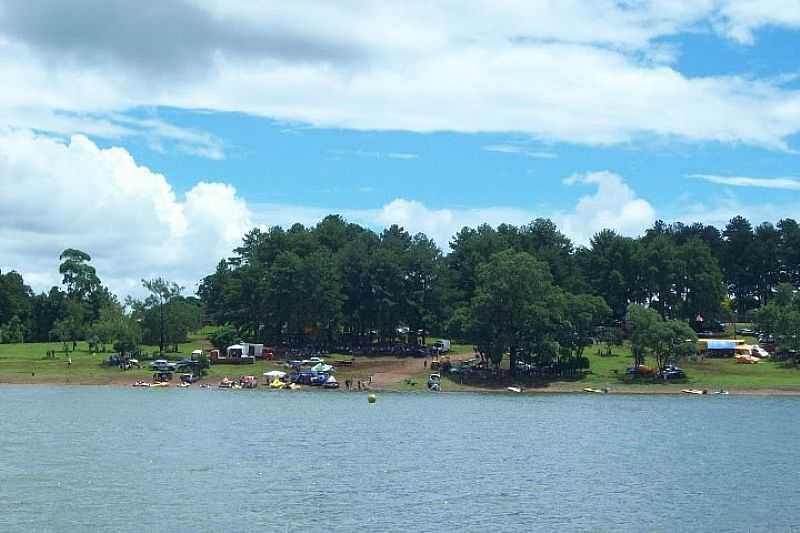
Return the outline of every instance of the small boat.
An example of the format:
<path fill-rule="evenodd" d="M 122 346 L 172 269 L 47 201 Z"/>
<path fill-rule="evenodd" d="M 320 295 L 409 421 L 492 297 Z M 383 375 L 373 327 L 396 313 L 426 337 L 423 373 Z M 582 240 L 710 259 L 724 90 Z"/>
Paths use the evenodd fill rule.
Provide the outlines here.
<path fill-rule="evenodd" d="M 150 384 L 142 380 L 140 380 L 131 385 L 134 387 L 150 387 Z"/>
<path fill-rule="evenodd" d="M 720 389 L 716 391 L 713 391 L 713 394 L 718 395 L 728 395 L 730 394 L 729 391 L 722 389 Z"/>
<path fill-rule="evenodd" d="M 289 390 L 298 390 L 302 388 L 302 386 L 298 384 L 294 383 L 290 383 L 288 386 Z"/>
<path fill-rule="evenodd" d="M 148 385 L 151 388 L 165 387 L 169 387 L 169 383 L 165 382 L 154 382 Z"/>
<path fill-rule="evenodd" d="M 522 387 L 510 386 L 506 388 L 509 392 L 520 393 L 522 392 Z"/>
<path fill-rule="evenodd" d="M 703 389 L 682 389 L 681 393 L 682 392 L 688 394 L 703 395 L 707 394 L 707 390 Z"/>
<path fill-rule="evenodd" d="M 323 387 L 327 389 L 337 389 L 339 388 L 339 384 L 335 377 L 334 376 L 330 376 L 326 382 L 324 383 Z"/>
<path fill-rule="evenodd" d="M 191 386 L 190 384 L 185 382 L 182 382 L 178 384 L 177 387 L 182 388 L 186 388 Z"/>
<path fill-rule="evenodd" d="M 233 382 L 233 381 L 226 377 L 224 377 L 217 387 L 222 388 L 233 388 L 234 383 Z"/>
<path fill-rule="evenodd" d="M 587 387 L 583 389 L 584 392 L 591 393 L 597 393 L 604 394 L 608 392 L 608 388 L 604 388 L 600 389 L 598 388 Z"/>

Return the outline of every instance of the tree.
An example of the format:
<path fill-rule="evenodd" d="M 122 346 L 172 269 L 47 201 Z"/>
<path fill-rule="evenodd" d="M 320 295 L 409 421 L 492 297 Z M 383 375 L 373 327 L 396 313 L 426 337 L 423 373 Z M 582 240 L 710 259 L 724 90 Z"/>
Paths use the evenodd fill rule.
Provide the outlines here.
<path fill-rule="evenodd" d="M 0 273 L 0 326 L 7 323 L 15 317 L 20 322 L 20 326 L 25 328 L 25 324 L 30 319 L 32 307 L 33 294 L 30 287 L 26 285 L 22 276 L 13 270 L 5 274 Z"/>
<path fill-rule="evenodd" d="M 62 284 L 66 286 L 68 296 L 80 300 L 82 300 L 101 286 L 99 278 L 97 277 L 95 268 L 89 264 L 91 260 L 91 256 L 83 251 L 69 248 L 63 251 L 60 256 L 61 263 L 59 267 L 59 271 L 63 276 Z"/>
<path fill-rule="evenodd" d="M 167 320 L 168 314 L 166 306 L 173 299 L 179 296 L 184 289 L 173 282 L 166 281 L 162 277 L 149 280 L 142 280 L 142 285 L 150 292 L 150 296 L 146 299 L 143 306 L 145 310 L 155 308 L 157 309 L 158 323 L 157 327 L 159 343 L 159 351 L 163 354 L 165 350 L 167 338 Z"/>
<path fill-rule="evenodd" d="M 685 322 L 678 320 L 666 320 L 656 311 L 636 305 L 631 305 L 628 311 L 627 320 L 631 329 L 631 343 L 635 366 L 644 364 L 646 354 L 655 357 L 657 369 L 662 370 L 669 364 L 674 363 L 696 351 L 696 336 L 694 332 Z"/>
<path fill-rule="evenodd" d="M 724 239 L 721 264 L 729 290 L 734 295 L 736 309 L 739 313 L 743 313 L 753 305 L 756 281 L 753 269 L 753 246 L 754 238 L 751 224 L 744 217 L 738 216 L 730 220 L 723 232 Z"/>
<path fill-rule="evenodd" d="M 485 264 L 478 268 L 477 285 L 471 307 L 471 319 L 472 329 L 479 348 L 495 366 L 499 366 L 505 353 L 509 353 L 512 374 L 516 369 L 518 353 L 538 351 L 561 320 L 563 308 L 562 291 L 554 286 L 547 266 L 527 253 L 507 250 L 495 255 Z"/>
<path fill-rule="evenodd" d="M 562 323 L 562 348 L 569 357 L 576 358 L 582 357 L 586 347 L 592 344 L 598 328 L 611 314 L 611 310 L 601 297 L 583 294 L 575 295 L 567 293 L 565 297 L 564 321 Z"/>
<path fill-rule="evenodd" d="M 115 351 L 121 354 L 125 352 L 131 353 L 137 351 L 142 339 L 141 327 L 135 319 L 124 311 L 121 305 L 115 304 L 103 309 L 99 320 L 90 327 L 90 335 L 99 345 L 99 351 L 105 351 L 105 346 L 112 345 Z"/>
<path fill-rule="evenodd" d="M 233 326 L 227 325 L 223 325 L 216 330 L 209 334 L 209 339 L 215 349 L 224 350 L 228 347 L 238 342 L 240 336 L 237 330 Z"/>
<path fill-rule="evenodd" d="M 69 351 L 70 344 L 73 351 L 77 348 L 77 341 L 83 337 L 85 330 L 84 309 L 78 301 L 72 300 L 68 300 L 66 306 L 66 312 L 64 317 L 54 322 L 53 329 L 49 335 L 63 342 L 65 352 Z"/>
<path fill-rule="evenodd" d="M 591 293 L 602 297 L 610 307 L 615 318 L 620 319 L 624 317 L 628 304 L 632 302 L 642 302 L 644 297 L 644 289 L 640 266 L 639 243 L 633 239 L 621 236 L 610 230 L 602 230 L 591 239 L 589 249 L 578 250 L 577 258 L 589 286 Z"/>

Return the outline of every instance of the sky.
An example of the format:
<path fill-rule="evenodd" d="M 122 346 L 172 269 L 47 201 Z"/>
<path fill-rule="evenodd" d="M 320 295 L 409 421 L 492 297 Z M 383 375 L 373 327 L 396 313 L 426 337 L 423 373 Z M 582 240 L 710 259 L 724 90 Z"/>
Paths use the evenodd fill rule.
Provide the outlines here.
<path fill-rule="evenodd" d="M 796 55 L 800 47 L 800 0 L 461 0 L 391 2 L 299 0 L 290 3 L 237 0 L 162 0 L 156 3 L 115 0 L 0 0 L 0 271 L 18 270 L 37 292 L 59 283 L 58 256 L 65 247 L 89 252 L 102 280 L 120 296 L 141 294 L 140 279 L 160 276 L 180 282 L 190 293 L 251 227 L 313 223 L 333 212 L 376 230 L 394 224 L 432 236 L 447 253 L 449 240 L 462 226 L 522 224 L 548 216 L 579 246 L 604 227 L 635 237 L 657 220 L 723 224 L 739 213 L 756 223 L 800 215 L 800 75 Z"/>

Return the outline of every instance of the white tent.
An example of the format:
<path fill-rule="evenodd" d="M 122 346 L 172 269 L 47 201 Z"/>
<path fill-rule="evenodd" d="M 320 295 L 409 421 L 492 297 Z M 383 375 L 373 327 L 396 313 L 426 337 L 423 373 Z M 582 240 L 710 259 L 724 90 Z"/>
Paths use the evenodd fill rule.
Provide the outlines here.
<path fill-rule="evenodd" d="M 322 373 L 327 372 L 331 372 L 335 369 L 334 368 L 333 366 L 322 363 L 319 363 L 310 369 L 313 371 Z"/>
<path fill-rule="evenodd" d="M 284 378 L 287 374 L 285 372 L 278 370 L 271 370 L 273 371 L 266 372 L 262 375 L 266 378 L 270 378 L 272 379 L 276 378 L 280 379 Z"/>

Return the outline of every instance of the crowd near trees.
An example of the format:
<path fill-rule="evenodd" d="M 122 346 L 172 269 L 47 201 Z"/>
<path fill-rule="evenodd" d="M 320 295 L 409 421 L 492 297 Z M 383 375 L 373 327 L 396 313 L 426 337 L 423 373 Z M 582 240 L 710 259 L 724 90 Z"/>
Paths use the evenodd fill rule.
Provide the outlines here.
<path fill-rule="evenodd" d="M 406 342 L 423 342 L 431 335 L 446 336 L 474 344 L 489 361 L 496 363 L 509 354 L 513 366 L 530 364 L 580 368 L 586 364 L 582 351 L 594 338 L 617 339 L 620 324 L 636 324 L 634 350 L 657 358 L 684 350 L 688 324 L 698 319 L 753 320 L 794 340 L 800 337 L 800 302 L 793 294 L 800 285 L 800 225 L 790 218 L 753 227 L 747 219 L 735 216 L 723 229 L 707 225 L 657 222 L 636 239 L 607 230 L 599 231 L 586 246 L 576 246 L 548 219 L 538 219 L 524 226 L 511 225 L 466 227 L 453 236 L 446 254 L 425 234 L 412 235 L 396 224 L 378 233 L 333 215 L 310 228 L 302 225 L 250 230 L 232 256 L 220 261 L 214 272 L 201 280 L 196 298 L 184 295 L 184 289 L 163 279 L 143 281 L 150 297 L 121 304 L 101 283 L 88 255 L 78 250 L 65 250 L 61 257 L 62 286 L 35 296 L 17 272 L 0 273 L 0 339 L 4 342 L 57 339 L 71 344 L 80 338 L 127 348 L 142 342 L 159 346 L 160 352 L 175 348 L 201 320 L 222 326 L 214 339 L 218 345 L 235 339 L 290 344 L 394 343 L 402 331 Z"/>
<path fill-rule="evenodd" d="M 7 343 L 46 341 L 60 341 L 65 352 L 76 350 L 79 341 L 87 341 L 90 351 L 101 352 L 111 348 L 119 352 L 136 352 L 142 342 L 159 346 L 161 353 L 171 348 L 177 351 L 178 343 L 186 341 L 187 334 L 200 326 L 201 306 L 198 298 L 182 296 L 183 288 L 162 279 L 143 280 L 143 285 L 151 294 L 144 300 L 129 298 L 123 303 L 102 284 L 89 254 L 77 249 L 65 249 L 60 256 L 59 272 L 62 277 L 61 287 L 55 286 L 46 292 L 36 295 L 17 272 L 0 273 L 0 342 Z"/>

